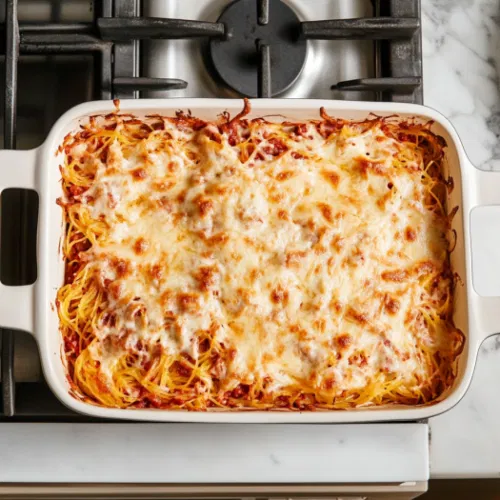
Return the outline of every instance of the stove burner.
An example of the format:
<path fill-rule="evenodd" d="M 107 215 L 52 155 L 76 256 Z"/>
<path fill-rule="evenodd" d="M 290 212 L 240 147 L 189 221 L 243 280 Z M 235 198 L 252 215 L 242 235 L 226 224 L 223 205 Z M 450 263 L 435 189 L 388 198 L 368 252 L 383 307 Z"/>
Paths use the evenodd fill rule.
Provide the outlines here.
<path fill-rule="evenodd" d="M 293 84 L 302 71 L 306 56 L 306 40 L 299 38 L 300 20 L 292 9 L 280 0 L 236 0 L 227 6 L 217 21 L 226 25 L 227 38 L 223 39 L 214 38 L 210 41 L 209 52 L 214 69 L 225 84 L 239 93 L 251 97 L 271 97 L 283 92 Z"/>

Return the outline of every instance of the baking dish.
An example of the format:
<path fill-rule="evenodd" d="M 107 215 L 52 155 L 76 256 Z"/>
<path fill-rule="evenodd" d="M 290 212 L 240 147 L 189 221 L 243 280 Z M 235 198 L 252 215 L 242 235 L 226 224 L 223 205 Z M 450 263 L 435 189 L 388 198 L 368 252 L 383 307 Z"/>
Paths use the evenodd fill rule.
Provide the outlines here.
<path fill-rule="evenodd" d="M 116 108 L 112 101 L 89 102 L 73 108 L 61 117 L 52 129 L 45 143 L 36 149 L 28 151 L 0 151 L 0 189 L 16 187 L 36 190 L 39 196 L 38 249 L 38 279 L 33 285 L 17 287 L 0 286 L 0 326 L 30 332 L 35 336 L 39 347 L 45 378 L 56 396 L 66 405 L 76 411 L 97 417 L 154 421 L 261 423 L 267 422 L 296 423 L 331 423 L 415 420 L 427 418 L 445 411 L 454 406 L 464 394 L 471 380 L 479 347 L 485 338 L 500 331 L 500 297 L 494 296 L 495 288 L 476 278 L 488 271 L 493 279 L 500 262 L 484 262 L 489 250 L 472 236 L 500 230 L 500 175 L 476 169 L 467 158 L 456 132 L 448 121 L 436 111 L 422 106 L 406 104 L 316 100 L 260 99 L 251 102 L 252 110 L 250 117 L 271 116 L 297 121 L 317 118 L 320 107 L 324 106 L 328 114 L 341 118 L 357 120 L 364 119 L 371 113 L 381 116 L 395 115 L 434 121 L 433 130 L 447 140 L 447 173 L 453 178 L 455 187 L 450 193 L 449 206 L 459 206 L 459 211 L 452 223 L 457 236 L 456 246 L 451 255 L 452 271 L 458 275 L 459 284 L 455 291 L 455 325 L 466 334 L 465 348 L 459 360 L 458 375 L 453 386 L 432 404 L 424 406 L 395 406 L 333 411 L 299 412 L 248 411 L 234 412 L 197 412 L 145 409 L 118 409 L 98 407 L 71 396 L 62 354 L 57 312 L 54 304 L 56 293 L 64 278 L 64 264 L 59 246 L 62 233 L 61 209 L 55 202 L 61 195 L 60 171 L 61 155 L 58 149 L 66 134 L 75 131 L 89 115 L 112 113 Z M 172 115 L 179 109 L 186 110 L 203 119 L 213 119 L 224 110 L 235 116 L 242 108 L 242 100 L 202 99 L 169 99 L 165 100 L 133 100 L 120 102 L 120 111 L 132 113 L 140 117 L 150 114 Z M 483 260 L 472 259 L 476 255 Z M 499 222 L 495 229 L 496 217 Z"/>

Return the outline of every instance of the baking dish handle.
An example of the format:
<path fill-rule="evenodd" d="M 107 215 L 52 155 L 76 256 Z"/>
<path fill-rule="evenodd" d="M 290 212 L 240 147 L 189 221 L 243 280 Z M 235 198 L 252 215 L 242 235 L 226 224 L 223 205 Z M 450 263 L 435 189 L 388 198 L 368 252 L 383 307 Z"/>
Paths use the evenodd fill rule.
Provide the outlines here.
<path fill-rule="evenodd" d="M 34 284 L 21 286 L 8 286 L 0 283 L 0 327 L 17 330 L 21 330 L 34 333 Z M 19 151 L 9 150 L 0 151 L 0 192 L 8 188 L 19 188 L 36 190 L 36 162 L 38 150 Z"/>
<path fill-rule="evenodd" d="M 34 333 L 34 284 L 21 286 L 7 286 L 0 283 L 0 327 L 9 329 L 22 330 L 30 333 Z"/>
<path fill-rule="evenodd" d="M 479 342 L 492 335 L 500 333 L 500 172 L 479 170 L 471 165 L 476 181 L 476 198 L 469 215 L 471 248 L 472 278 L 473 291 L 472 296 L 476 327 L 480 336 Z"/>

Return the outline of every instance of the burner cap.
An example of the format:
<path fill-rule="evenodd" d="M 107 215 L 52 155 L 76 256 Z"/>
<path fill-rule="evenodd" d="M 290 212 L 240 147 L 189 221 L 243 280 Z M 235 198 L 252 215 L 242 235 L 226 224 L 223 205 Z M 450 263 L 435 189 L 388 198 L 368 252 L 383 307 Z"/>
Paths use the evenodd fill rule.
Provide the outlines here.
<path fill-rule="evenodd" d="M 217 21 L 225 24 L 228 36 L 224 39 L 210 39 L 209 54 L 215 70 L 226 85 L 244 96 L 259 97 L 259 80 L 262 76 L 265 64 L 270 70 L 270 82 L 266 81 L 270 97 L 281 93 L 291 86 L 300 74 L 304 65 L 306 56 L 306 40 L 299 38 L 300 20 L 292 9 L 280 0 L 269 0 L 267 16 L 259 11 L 259 0 L 236 0 L 227 6 Z M 264 45 L 265 51 L 261 50 Z"/>

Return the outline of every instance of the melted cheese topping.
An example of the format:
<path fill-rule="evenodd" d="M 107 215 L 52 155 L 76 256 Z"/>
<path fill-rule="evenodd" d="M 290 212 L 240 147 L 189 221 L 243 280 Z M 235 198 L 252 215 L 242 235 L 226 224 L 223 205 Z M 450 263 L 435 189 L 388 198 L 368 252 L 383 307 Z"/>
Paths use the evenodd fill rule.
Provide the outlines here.
<path fill-rule="evenodd" d="M 370 404 L 406 401 L 422 402 L 421 394 L 435 382 L 437 351 L 446 359 L 455 333 L 448 315 L 452 282 L 448 274 L 447 219 L 435 207 L 426 178 L 423 149 L 408 144 L 375 120 L 370 126 L 347 122 L 326 135 L 318 121 L 296 125 L 244 121 L 228 128 L 208 123 L 198 131 L 173 119 L 131 144 L 119 135 L 123 122 L 106 138 L 106 155 L 98 157 L 78 140 L 66 147 L 70 163 L 91 166 L 93 178 L 89 188 L 73 197 L 83 218 L 103 226 L 100 233 L 81 257 L 106 301 L 91 327 L 92 341 L 85 349 L 106 392 L 116 388 L 125 366 L 138 368 L 145 379 L 159 358 L 187 360 L 188 368 L 198 367 L 186 386 L 196 387 L 196 397 L 215 406 L 252 406 L 250 399 L 268 401 L 268 407 L 291 406 L 290 400 L 280 405 L 284 398 L 316 394 L 315 405 L 328 407 Z M 204 351 L 200 341 L 207 338 L 217 355 L 211 355 L 211 368 L 202 371 Z M 172 394 L 171 377 L 155 377 L 162 398 Z M 234 391 L 245 386 L 258 388 L 251 399 Z M 135 387 L 122 392 L 136 402 L 141 391 Z M 80 389 L 90 393 L 88 384 L 80 383 Z"/>

